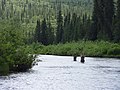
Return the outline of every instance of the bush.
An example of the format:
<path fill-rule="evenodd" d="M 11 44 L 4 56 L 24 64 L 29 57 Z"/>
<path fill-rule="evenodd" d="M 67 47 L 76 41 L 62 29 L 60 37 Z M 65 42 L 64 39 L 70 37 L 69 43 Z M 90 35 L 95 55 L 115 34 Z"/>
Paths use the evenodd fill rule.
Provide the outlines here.
<path fill-rule="evenodd" d="M 14 63 L 10 66 L 10 71 L 13 72 L 22 72 L 26 71 L 32 67 L 32 63 L 34 59 L 33 60 L 33 55 L 29 55 L 26 53 L 25 52 L 25 48 L 20 48 L 18 49 L 17 49 L 15 54 L 13 56 Z"/>
<path fill-rule="evenodd" d="M 8 75 L 9 71 L 9 65 L 6 63 L 0 63 L 0 75 Z"/>
<path fill-rule="evenodd" d="M 27 71 L 27 70 L 31 68 L 34 56 L 33 58 L 33 56 L 29 56 L 28 50 L 26 49 L 29 49 L 25 47 L 25 43 L 23 42 L 23 38 L 21 30 L 22 29 L 19 25 L 19 28 L 18 26 L 14 24 L 14 25 L 8 22 L 4 23 L 6 22 L 2 22 L 2 23 L 0 21 L 0 25 L 2 24 L 2 26 L 0 26 L 0 36 L 1 37 L 3 38 L 0 38 L 0 72 L 1 74 L 0 75 L 6 75 L 6 73 L 13 72 Z"/>
<path fill-rule="evenodd" d="M 47 54 L 62 55 L 74 55 L 81 56 L 79 55 L 83 54 L 87 56 L 112 56 L 110 55 L 117 56 L 115 55 L 119 56 L 118 55 L 120 56 L 120 47 L 119 47 L 120 45 L 116 43 L 112 43 L 105 41 L 94 41 L 96 42 L 90 41 L 81 41 L 77 42 L 73 42 L 64 44 L 52 45 L 42 47 L 42 48 L 38 46 L 37 51 L 38 49 L 37 53 L 40 54 Z"/>
<path fill-rule="evenodd" d="M 109 55 L 120 55 L 120 47 L 114 47 L 110 49 L 109 49 L 107 53 Z"/>

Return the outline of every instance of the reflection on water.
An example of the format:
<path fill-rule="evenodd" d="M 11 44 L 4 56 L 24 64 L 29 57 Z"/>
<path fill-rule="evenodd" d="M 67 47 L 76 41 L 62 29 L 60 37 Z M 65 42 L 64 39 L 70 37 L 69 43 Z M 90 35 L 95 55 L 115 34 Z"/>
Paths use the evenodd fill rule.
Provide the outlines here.
<path fill-rule="evenodd" d="M 0 90 L 120 90 L 120 61 L 119 59 L 99 58 L 85 58 L 86 60 L 87 61 L 83 64 L 79 62 L 80 58 L 81 57 L 77 58 L 77 62 L 73 62 L 73 57 L 68 57 L 54 56 L 42 55 L 38 58 L 41 60 L 42 58 L 43 62 L 39 62 L 37 66 L 34 66 L 30 71 L 23 73 L 12 74 L 8 76 L 4 77 L 0 77 Z"/>

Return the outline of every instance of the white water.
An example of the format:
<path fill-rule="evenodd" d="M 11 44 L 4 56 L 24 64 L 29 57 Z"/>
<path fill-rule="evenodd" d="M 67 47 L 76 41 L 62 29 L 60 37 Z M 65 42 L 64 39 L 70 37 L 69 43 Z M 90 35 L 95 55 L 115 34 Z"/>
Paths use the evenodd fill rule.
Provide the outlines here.
<path fill-rule="evenodd" d="M 0 77 L 0 90 L 120 90 L 120 59 L 100 58 L 85 58 L 86 60 L 87 61 L 83 64 L 79 62 L 79 57 L 77 58 L 77 62 L 75 62 L 73 61 L 73 57 L 52 56 L 46 55 L 42 55 L 38 57 L 40 58 L 39 59 L 43 60 L 43 62 L 39 62 L 38 65 L 33 67 L 29 72 L 23 73 L 13 74 L 9 76 L 5 77 Z"/>

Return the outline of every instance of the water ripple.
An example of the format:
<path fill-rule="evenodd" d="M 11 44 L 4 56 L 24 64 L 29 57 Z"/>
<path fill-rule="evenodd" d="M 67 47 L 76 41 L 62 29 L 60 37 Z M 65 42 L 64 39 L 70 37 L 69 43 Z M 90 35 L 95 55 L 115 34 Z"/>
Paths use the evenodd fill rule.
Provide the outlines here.
<path fill-rule="evenodd" d="M 73 62 L 73 57 L 68 57 L 54 56 L 42 55 L 38 58 L 42 59 L 43 62 L 38 63 L 38 66 L 34 66 L 32 69 L 27 72 L 23 73 L 20 73 L 12 74 L 6 77 L 0 77 L 0 90 L 120 90 L 120 85 L 119 87 L 120 79 L 120 60 L 110 59 L 110 60 L 102 58 L 86 58 L 86 60 L 85 64 L 81 64 L 78 59 L 77 62 Z M 77 58 L 80 59 L 80 57 Z"/>

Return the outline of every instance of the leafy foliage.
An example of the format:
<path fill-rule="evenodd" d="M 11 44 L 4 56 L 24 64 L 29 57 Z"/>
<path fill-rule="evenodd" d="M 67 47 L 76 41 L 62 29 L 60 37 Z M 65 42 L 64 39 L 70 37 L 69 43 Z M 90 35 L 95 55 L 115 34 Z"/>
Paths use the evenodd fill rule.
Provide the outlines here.
<path fill-rule="evenodd" d="M 77 42 L 71 42 L 63 44 L 60 43 L 56 45 L 43 46 L 39 44 L 34 47 L 33 48 L 31 44 L 31 46 L 35 52 L 36 51 L 37 51 L 36 54 L 42 54 L 57 55 L 70 55 L 74 56 L 75 55 L 79 56 L 84 54 L 85 56 L 89 56 L 104 57 L 102 56 L 107 57 L 120 57 L 120 44 L 115 43 L 111 43 L 107 41 L 81 41 Z M 35 47 L 36 50 L 34 50 Z"/>
<path fill-rule="evenodd" d="M 117 11 L 115 19 L 114 17 L 113 27 L 113 31 L 114 41 L 116 42 L 120 42 L 120 18 L 119 20 L 120 16 L 120 0 L 117 0 Z"/>
<path fill-rule="evenodd" d="M 2 21 L 1 23 L 0 21 L 0 37 L 3 37 L 1 38 L 0 39 L 0 65 L 4 66 L 2 67 L 0 67 L 0 68 L 4 68 L 4 69 L 9 67 L 9 70 L 4 70 L 8 72 L 5 73 L 7 73 L 15 71 L 25 71 L 29 69 L 30 67 L 31 69 L 32 61 L 33 61 L 32 58 L 33 58 L 32 56 L 28 56 L 28 53 L 25 52 L 25 48 L 24 45 L 26 44 L 24 44 L 21 32 L 21 28 L 22 29 L 19 24 L 15 24 L 13 26 L 13 23 L 6 22 Z M 2 74 L 0 71 L 0 75 Z M 18 26 L 19 25 L 19 28 Z"/>

